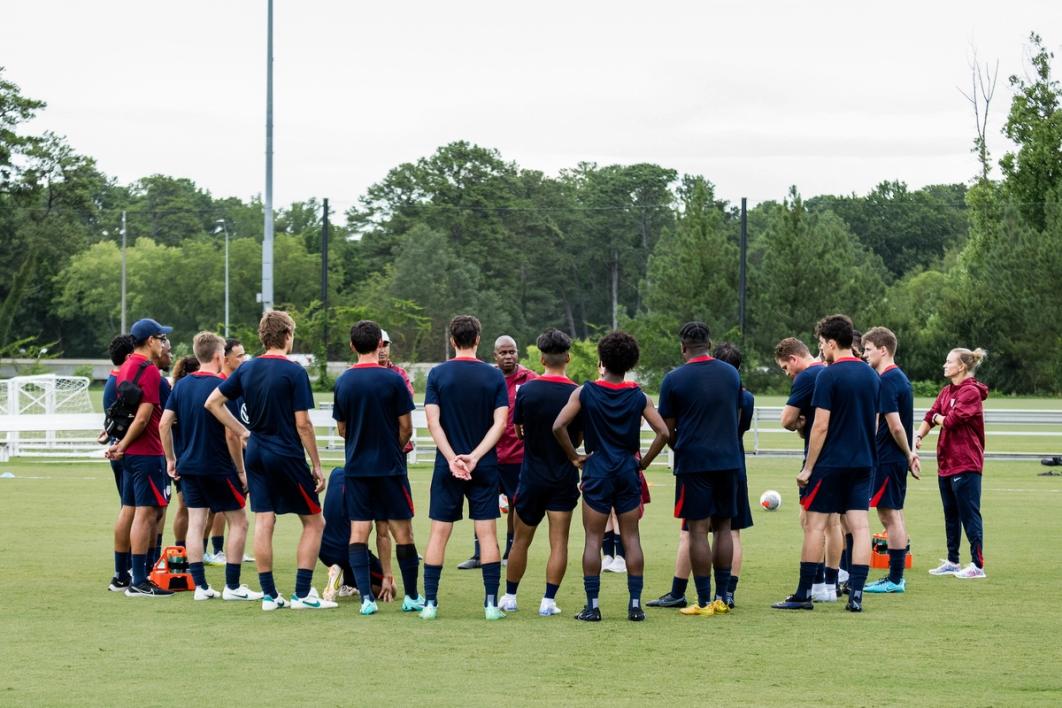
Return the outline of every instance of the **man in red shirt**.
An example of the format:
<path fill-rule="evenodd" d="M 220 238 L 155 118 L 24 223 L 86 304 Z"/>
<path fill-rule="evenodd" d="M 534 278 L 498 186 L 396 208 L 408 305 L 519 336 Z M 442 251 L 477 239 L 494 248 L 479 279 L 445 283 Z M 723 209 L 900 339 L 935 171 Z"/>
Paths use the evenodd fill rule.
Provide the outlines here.
<path fill-rule="evenodd" d="M 513 413 L 517 390 L 522 384 L 537 378 L 537 373 L 519 364 L 519 356 L 516 342 L 511 336 L 503 335 L 496 339 L 493 353 L 497 367 L 504 375 L 508 392 L 509 410 L 506 427 L 496 447 L 499 473 L 499 490 L 507 499 L 510 512 L 507 516 L 507 536 L 503 564 L 507 562 L 514 538 L 514 517 L 512 512 L 524 453 L 524 442 L 518 438 L 513 421 Z M 477 539 L 472 557 L 458 565 L 458 569 L 472 569 L 480 567 L 479 546 Z"/>
<path fill-rule="evenodd" d="M 390 369 L 401 376 L 410 395 L 415 397 L 414 389 L 408 374 L 402 367 L 398 366 L 392 362 L 390 357 L 391 351 L 391 340 L 386 330 L 382 330 L 382 339 L 377 352 L 380 366 Z M 412 437 L 402 450 L 406 455 L 414 449 L 414 442 Z"/>
<path fill-rule="evenodd" d="M 173 330 L 151 319 L 142 319 L 132 325 L 130 332 L 136 348 L 119 370 L 115 381 L 120 391 L 124 382 L 136 382 L 142 393 L 135 417 L 122 439 L 108 449 L 107 458 L 122 461 L 124 476 L 124 496 L 135 508 L 130 534 L 132 569 L 132 582 L 125 592 L 128 597 L 164 597 L 174 594 L 153 584 L 147 579 L 148 555 L 160 511 L 168 505 L 170 488 L 159 430 L 162 408 L 160 395 L 161 373 L 154 363 L 162 357 L 168 334 Z"/>

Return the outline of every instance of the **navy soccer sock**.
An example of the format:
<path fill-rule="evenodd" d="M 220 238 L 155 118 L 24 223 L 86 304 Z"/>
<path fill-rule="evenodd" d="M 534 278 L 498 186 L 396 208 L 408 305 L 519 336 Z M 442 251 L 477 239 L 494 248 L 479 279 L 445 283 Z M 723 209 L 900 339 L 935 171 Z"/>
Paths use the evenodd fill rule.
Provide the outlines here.
<path fill-rule="evenodd" d="M 711 576 L 694 576 L 694 580 L 697 596 L 698 605 L 703 607 L 711 602 Z"/>
<path fill-rule="evenodd" d="M 635 608 L 640 607 L 643 588 L 643 575 L 634 575 L 628 574 L 627 584 L 630 598 L 629 601 L 629 607 Z"/>
<path fill-rule="evenodd" d="M 272 571 L 265 572 L 259 572 L 259 581 L 261 590 L 264 595 L 274 599 L 278 598 L 279 594 L 275 585 Z"/>
<path fill-rule="evenodd" d="M 311 588 L 313 573 L 313 569 L 298 568 L 296 573 L 295 594 L 299 599 L 307 597 Z"/>
<path fill-rule="evenodd" d="M 375 599 L 372 593 L 371 586 L 371 576 L 369 566 L 369 553 L 367 543 L 353 543 L 348 545 L 348 556 L 350 565 L 352 569 L 363 600 L 371 601 Z"/>
<path fill-rule="evenodd" d="M 204 566 L 202 561 L 198 562 L 189 562 L 189 571 L 196 586 L 202 588 L 206 589 L 208 586 L 205 576 Z"/>
<path fill-rule="evenodd" d="M 869 571 L 869 565 L 863 565 L 853 564 L 850 571 L 849 588 L 851 601 L 861 602 L 864 588 Z"/>
<path fill-rule="evenodd" d="M 895 584 L 899 584 L 903 580 L 905 567 L 905 562 L 907 553 L 906 549 L 892 549 L 888 549 L 889 561 L 889 580 Z"/>
<path fill-rule="evenodd" d="M 672 581 L 672 587 L 670 593 L 672 597 L 684 597 L 688 586 L 688 578 L 680 578 L 676 576 Z"/>
<path fill-rule="evenodd" d="M 500 571 L 501 565 L 499 561 L 488 563 L 483 563 L 481 567 L 483 576 L 483 582 L 485 593 L 484 606 L 496 606 L 498 589 L 500 584 Z"/>
<path fill-rule="evenodd" d="M 146 581 L 147 577 L 147 558 L 146 554 L 131 554 L 132 584 L 138 585 Z"/>
<path fill-rule="evenodd" d="M 175 542 L 175 546 L 186 547 L 186 544 L 185 539 L 176 539 Z"/>
<path fill-rule="evenodd" d="M 725 598 L 728 603 L 732 603 L 739 580 L 739 576 L 731 574 Z"/>
<path fill-rule="evenodd" d="M 226 587 L 233 590 L 238 589 L 240 585 L 241 569 L 241 565 L 238 561 L 237 563 L 227 562 L 225 568 Z"/>
<path fill-rule="evenodd" d="M 559 589 L 559 584 L 546 583 L 546 588 L 544 597 L 547 599 L 555 599 L 557 593 Z"/>
<path fill-rule="evenodd" d="M 604 556 L 615 556 L 615 533 L 612 531 L 605 531 L 603 539 L 602 552 Z"/>
<path fill-rule="evenodd" d="M 210 540 L 212 548 L 214 554 L 217 554 L 223 551 L 224 547 L 224 535 L 219 535 L 217 536 L 211 536 Z"/>
<path fill-rule="evenodd" d="M 504 558 L 507 559 L 510 553 L 513 544 L 514 536 L 511 534 L 507 534 L 506 540 L 506 544 L 504 554 Z"/>
<path fill-rule="evenodd" d="M 114 551 L 115 576 L 120 580 L 124 580 L 131 569 L 131 553 L 127 551 L 124 552 Z"/>
<path fill-rule="evenodd" d="M 587 599 L 587 606 L 591 608 L 597 608 L 600 588 L 600 576 L 595 575 L 593 576 L 584 576 L 584 588 Z"/>
<path fill-rule="evenodd" d="M 424 563 L 424 582 L 426 603 L 432 605 L 437 605 L 437 595 L 443 566 Z"/>
<path fill-rule="evenodd" d="M 799 581 L 797 589 L 794 594 L 797 599 L 804 601 L 810 599 L 810 595 L 811 587 L 814 583 L 818 564 L 814 562 L 807 562 L 801 561 L 800 566 Z"/>
<path fill-rule="evenodd" d="M 417 587 L 419 571 L 419 560 L 415 544 L 398 544 L 396 548 L 396 554 L 401 575 L 405 595 L 415 599 L 419 594 Z"/>
<path fill-rule="evenodd" d="M 842 554 L 840 568 L 848 572 L 850 572 L 852 561 L 852 554 L 854 543 L 854 535 L 849 533 L 850 534 L 845 534 L 845 548 Z"/>
<path fill-rule="evenodd" d="M 625 553 L 623 545 L 622 538 L 619 532 L 616 532 L 614 538 L 615 552 L 615 556 L 620 557 L 625 557 Z"/>
<path fill-rule="evenodd" d="M 825 584 L 835 586 L 838 584 L 839 569 L 827 567 L 825 569 Z"/>
<path fill-rule="evenodd" d="M 729 588 L 731 567 L 724 567 L 722 568 L 714 568 L 714 575 L 717 597 L 720 599 L 725 599 L 725 595 L 726 589 Z"/>
<path fill-rule="evenodd" d="M 826 582 L 825 575 L 825 563 L 817 563 L 816 566 L 816 573 L 814 579 L 814 584 L 823 584 Z"/>
<path fill-rule="evenodd" d="M 512 581 L 506 580 L 506 594 L 512 595 L 516 595 L 518 590 L 519 581 Z"/>

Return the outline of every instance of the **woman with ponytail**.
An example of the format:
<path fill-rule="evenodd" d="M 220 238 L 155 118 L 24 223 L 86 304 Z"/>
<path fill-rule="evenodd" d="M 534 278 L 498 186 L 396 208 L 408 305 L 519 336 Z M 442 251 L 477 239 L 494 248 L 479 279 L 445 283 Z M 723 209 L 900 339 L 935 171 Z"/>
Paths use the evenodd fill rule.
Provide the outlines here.
<path fill-rule="evenodd" d="M 981 349 L 956 348 L 949 353 L 943 368 L 944 374 L 951 382 L 943 388 L 925 417 L 915 438 L 916 448 L 920 448 L 923 439 L 933 427 L 940 426 L 937 447 L 938 482 L 944 511 L 948 558 L 942 560 L 941 565 L 929 571 L 933 575 L 951 575 L 963 579 L 984 578 L 983 529 L 980 505 L 985 440 L 983 402 L 988 396 L 988 387 L 973 376 L 987 354 Z M 965 569 L 960 566 L 959 546 L 963 529 L 970 545 L 972 562 Z"/>

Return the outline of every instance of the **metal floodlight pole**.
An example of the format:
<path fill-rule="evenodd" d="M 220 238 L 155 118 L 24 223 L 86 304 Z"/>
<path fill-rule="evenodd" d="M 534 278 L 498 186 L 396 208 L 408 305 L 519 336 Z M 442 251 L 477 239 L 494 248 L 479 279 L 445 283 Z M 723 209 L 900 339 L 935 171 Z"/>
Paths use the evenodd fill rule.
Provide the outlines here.
<path fill-rule="evenodd" d="M 127 240 L 126 217 L 126 211 L 123 210 L 121 216 L 121 332 L 124 334 L 128 332 L 127 325 L 127 267 L 126 252 Z"/>
<path fill-rule="evenodd" d="M 273 182 L 273 0 L 268 0 L 267 39 L 267 94 L 266 117 L 266 175 L 264 217 L 264 230 L 262 264 L 262 290 L 261 297 L 264 313 L 273 309 L 274 299 L 273 262 L 274 233 L 272 200 Z"/>
<path fill-rule="evenodd" d="M 741 337 L 744 343 L 747 334 L 746 323 L 747 319 L 746 302 L 747 280 L 747 243 L 748 239 L 747 228 L 747 198 L 741 197 L 740 224 L 740 251 L 739 274 L 739 321 Z"/>
<path fill-rule="evenodd" d="M 323 214 L 321 240 L 321 300 L 324 319 L 323 326 L 323 343 L 326 359 L 329 345 L 329 294 L 328 279 L 329 235 L 329 198 L 323 198 Z"/>
<path fill-rule="evenodd" d="M 217 219 L 216 224 L 221 227 L 224 233 L 225 242 L 224 255 L 224 333 L 227 339 L 230 335 L 229 327 L 230 319 L 230 286 L 229 233 L 227 229 L 227 225 L 225 219 Z"/>

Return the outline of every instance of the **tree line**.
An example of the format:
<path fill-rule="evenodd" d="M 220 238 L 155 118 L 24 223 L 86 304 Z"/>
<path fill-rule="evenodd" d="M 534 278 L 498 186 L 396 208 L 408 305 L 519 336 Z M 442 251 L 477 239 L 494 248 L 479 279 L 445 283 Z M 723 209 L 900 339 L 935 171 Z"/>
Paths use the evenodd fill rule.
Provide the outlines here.
<path fill-rule="evenodd" d="M 327 310 L 321 303 L 321 202 L 313 198 L 276 210 L 275 302 L 297 315 L 297 349 L 337 359 L 346 356 L 345 331 L 356 318 L 375 318 L 389 331 L 399 360 L 438 361 L 446 356 L 446 322 L 456 312 L 475 312 L 485 325 L 484 342 L 509 333 L 525 348 L 545 327 L 559 327 L 580 340 L 593 340 L 615 326 L 633 332 L 642 344 L 641 378 L 652 384 L 678 362 L 676 330 L 690 318 L 707 321 L 716 340 L 728 339 L 744 345 L 749 383 L 763 391 L 784 386 L 771 357 L 774 342 L 788 335 L 810 341 L 814 323 L 826 313 L 847 312 L 861 329 L 885 324 L 900 337 L 898 359 L 914 380 L 938 381 L 944 356 L 954 346 L 983 346 L 991 352 L 983 374 L 993 387 L 1012 393 L 1058 393 L 1062 388 L 1062 296 L 1056 283 L 1062 272 L 1062 91 L 1051 75 L 1052 55 L 1035 34 L 1027 72 L 1010 78 L 1011 108 L 1002 130 L 1014 148 L 992 165 L 981 135 L 973 142 L 983 169 L 970 182 L 910 188 L 901 181 L 884 181 L 867 194 L 803 196 L 798 189 L 748 209 L 747 328 L 742 334 L 738 323 L 739 208 L 717 196 L 711 179 L 654 164 L 610 165 L 582 163 L 553 176 L 508 161 L 496 150 L 459 140 L 392 169 L 331 222 Z M 124 186 L 101 172 L 91 157 L 77 153 L 60 135 L 23 133 L 26 122 L 45 107 L 0 73 L 0 351 L 44 345 L 67 356 L 99 357 L 120 327 L 120 214 L 126 212 L 129 320 L 148 315 L 175 326 L 178 342 L 205 328 L 220 329 L 223 314 L 223 232 L 230 234 L 232 331 L 253 344 L 259 306 L 263 203 L 258 199 L 217 198 L 189 179 L 154 174 Z"/>

